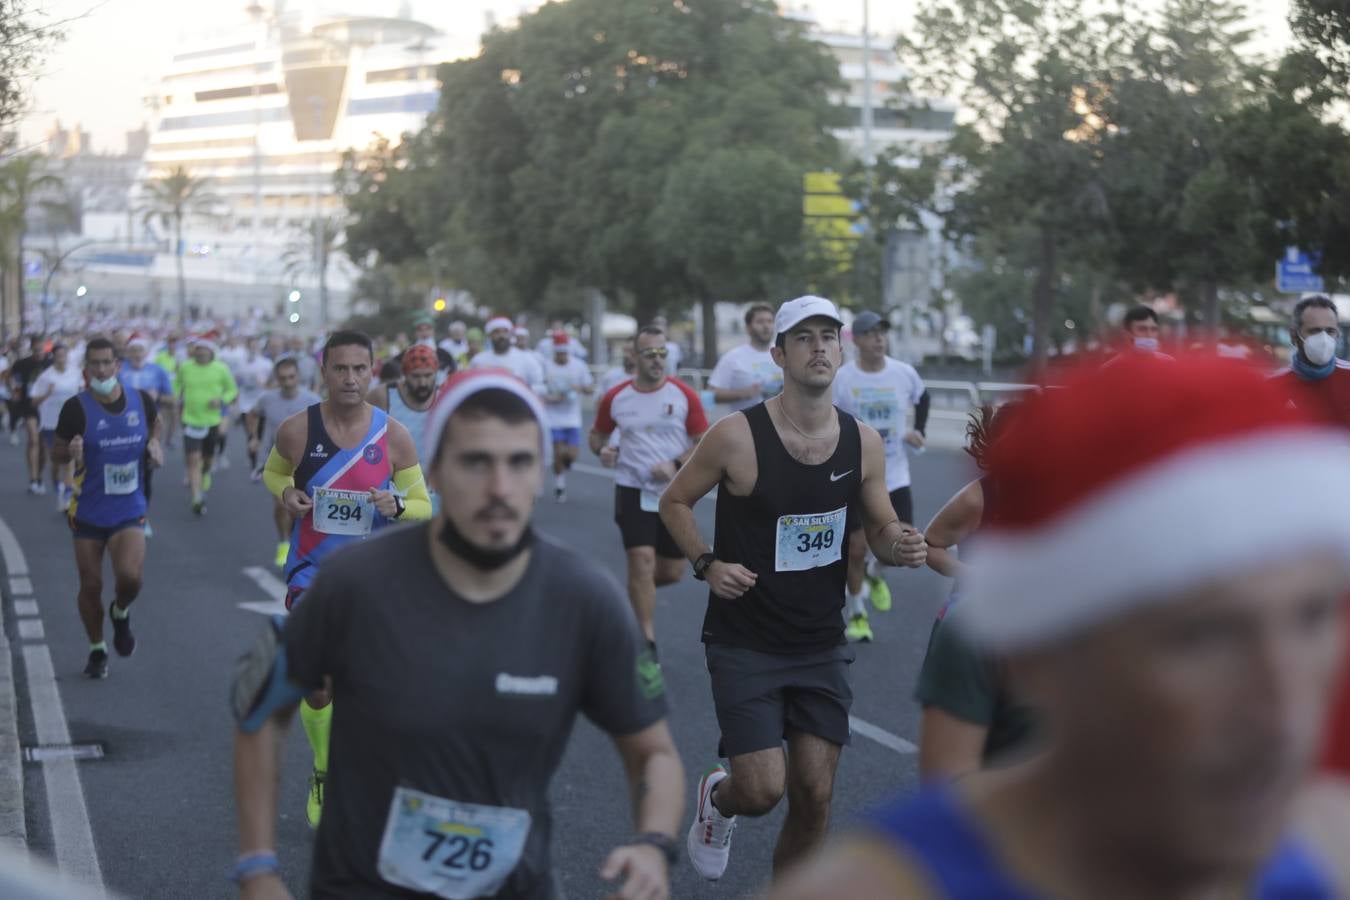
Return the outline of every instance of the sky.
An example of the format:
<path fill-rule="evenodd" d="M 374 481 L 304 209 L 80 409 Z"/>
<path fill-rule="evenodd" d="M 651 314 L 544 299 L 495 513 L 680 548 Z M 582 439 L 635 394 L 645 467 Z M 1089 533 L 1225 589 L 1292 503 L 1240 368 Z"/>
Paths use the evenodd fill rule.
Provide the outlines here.
<path fill-rule="evenodd" d="M 49 55 L 32 85 L 33 110 L 19 127 L 25 147 L 41 141 L 55 120 L 90 131 L 97 150 L 119 152 L 125 148 L 124 133 L 141 125 L 147 117 L 141 98 L 150 95 L 183 33 L 207 33 L 213 23 L 243 20 L 247 0 L 35 0 L 34 5 L 51 21 L 66 21 L 66 39 Z M 473 55 L 490 14 L 501 24 L 539 4 L 522 0 L 412 0 L 413 15 L 445 31 L 455 56 Z M 861 30 L 863 0 L 791 0 L 786 7 L 810 10 L 825 27 Z M 1266 0 L 1252 4 L 1260 10 L 1253 18 L 1262 46 L 1276 50 L 1288 42 L 1287 0 Z M 870 0 L 872 31 L 885 35 L 896 35 L 907 23 L 917 0 Z M 343 8 L 385 12 L 396 8 L 398 0 L 341 0 Z M 1145 5 L 1155 5 L 1158 0 L 1140 0 Z"/>

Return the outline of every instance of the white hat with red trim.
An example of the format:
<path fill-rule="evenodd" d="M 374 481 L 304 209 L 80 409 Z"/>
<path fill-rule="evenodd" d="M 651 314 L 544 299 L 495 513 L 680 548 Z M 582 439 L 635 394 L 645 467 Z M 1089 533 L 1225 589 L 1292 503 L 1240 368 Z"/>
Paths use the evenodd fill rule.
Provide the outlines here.
<path fill-rule="evenodd" d="M 1315 423 L 1295 408 L 1284 388 L 1243 362 L 1204 355 L 1164 362 L 1147 355 L 1131 355 L 1116 364 L 1072 376 L 1064 386 L 1029 398 L 1015 411 L 989 452 L 989 476 L 997 486 L 996 500 L 961 594 L 962 620 L 971 637 L 983 646 L 1005 651 L 1054 643 L 1156 604 L 1205 582 L 1244 573 L 1268 561 L 1314 551 L 1336 552 L 1350 568 L 1350 435 Z"/>
<path fill-rule="evenodd" d="M 513 394 L 525 402 L 539 425 L 541 436 L 541 454 L 546 468 L 552 464 L 552 447 L 545 409 L 541 400 L 527 385 L 507 369 L 485 367 L 463 370 L 452 375 L 442 386 L 432 407 L 423 436 L 424 446 L 420 449 L 424 466 L 429 468 L 440 446 L 444 430 L 455 411 L 470 397 L 484 390 L 497 389 Z"/>

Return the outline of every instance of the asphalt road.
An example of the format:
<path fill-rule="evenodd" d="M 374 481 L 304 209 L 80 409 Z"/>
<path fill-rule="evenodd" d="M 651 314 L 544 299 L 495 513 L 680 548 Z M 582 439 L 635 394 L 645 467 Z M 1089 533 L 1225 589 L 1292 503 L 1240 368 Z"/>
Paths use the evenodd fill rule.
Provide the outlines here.
<path fill-rule="evenodd" d="M 75 610 L 76 577 L 67 527 L 51 496 L 27 496 L 21 448 L 0 443 L 0 515 L 17 536 L 28 561 L 43 636 L 31 625 L 20 635 L 12 595 L 4 594 L 6 628 L 15 650 L 20 742 L 37 743 L 32 691 L 20 651 L 44 642 L 50 653 L 72 742 L 100 744 L 104 758 L 76 763 L 101 875 L 109 889 L 127 898 L 230 898 L 236 893 L 225 878 L 236 854 L 231 759 L 232 722 L 225 703 L 234 661 L 250 644 L 277 598 L 266 591 L 275 542 L 268 495 L 248 479 L 240 431 L 229 440 L 233 468 L 217 475 L 206 518 L 195 519 L 188 508 L 179 453 L 156 475 L 145 589 L 133 612 L 140 648 L 129 661 L 113 656 L 107 681 L 89 682 L 81 674 L 88 650 Z M 856 725 L 852 746 L 843 753 L 835 795 L 835 829 L 886 795 L 915 788 L 916 760 L 904 743 L 916 739 L 917 711 L 911 693 L 935 609 L 949 587 L 943 578 L 924 570 L 889 574 L 896 608 L 872 619 L 877 641 L 860 647 L 853 671 Z M 627 795 L 618 758 L 606 737 L 581 719 L 553 785 L 555 824 L 554 862 L 570 900 L 590 900 L 606 894 L 595 872 L 608 850 L 631 834 Z M 672 708 L 671 725 L 691 781 L 715 759 L 717 733 L 699 635 L 706 590 L 690 576 L 658 593 L 657 634 Z M 612 513 L 612 483 L 597 471 L 573 473 L 566 505 L 541 500 L 537 527 L 608 567 L 623 581 L 623 555 Z M 683 861 L 675 873 L 672 896 L 683 899 L 748 897 L 766 883 L 782 808 L 762 820 L 742 822 L 735 835 L 729 869 L 720 883 L 706 883 Z M 309 750 L 297 724 L 288 737 L 278 841 L 285 878 L 296 896 L 305 896 L 311 837 L 303 812 Z M 933 450 L 913 460 L 917 517 L 922 525 L 971 475 L 971 466 L 958 451 Z M 31 853 L 55 859 L 54 821 L 68 823 L 73 812 L 62 794 L 48 798 L 42 763 L 25 765 L 25 803 Z M 698 507 L 703 527 L 711 535 L 712 499 Z"/>

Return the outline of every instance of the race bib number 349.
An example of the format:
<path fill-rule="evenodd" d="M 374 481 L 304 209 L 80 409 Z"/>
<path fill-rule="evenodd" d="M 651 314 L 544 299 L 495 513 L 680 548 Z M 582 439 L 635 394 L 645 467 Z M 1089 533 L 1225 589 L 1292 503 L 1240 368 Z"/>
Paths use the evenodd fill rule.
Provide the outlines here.
<path fill-rule="evenodd" d="M 846 517 L 847 507 L 825 513 L 781 516 L 778 520 L 776 530 L 775 570 L 779 572 L 803 571 L 832 564 L 840 560 Z"/>
<path fill-rule="evenodd" d="M 381 877 L 389 883 L 450 900 L 470 900 L 496 895 L 519 863 L 531 826 L 531 814 L 526 810 L 461 803 L 407 788 L 397 788 L 393 798 L 379 852 L 378 869 Z"/>

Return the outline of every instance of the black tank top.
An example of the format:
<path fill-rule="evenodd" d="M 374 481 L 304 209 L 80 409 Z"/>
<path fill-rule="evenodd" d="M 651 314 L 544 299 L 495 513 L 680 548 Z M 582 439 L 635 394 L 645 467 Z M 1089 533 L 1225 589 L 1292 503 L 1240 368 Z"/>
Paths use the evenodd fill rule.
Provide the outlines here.
<path fill-rule="evenodd" d="M 719 561 L 739 563 L 759 575 L 755 586 L 735 600 L 724 600 L 711 594 L 703 629 L 703 642 L 730 645 L 771 653 L 790 654 L 828 649 L 844 642 L 842 613 L 848 561 L 848 512 L 857 506 L 860 493 L 862 460 L 860 435 L 855 418 L 838 411 L 839 437 L 834 455 L 820 465 L 806 465 L 795 460 L 783 445 L 763 402 L 743 411 L 751 429 L 758 469 L 755 486 L 747 497 L 734 496 L 724 482 L 716 503 L 714 553 Z"/>

